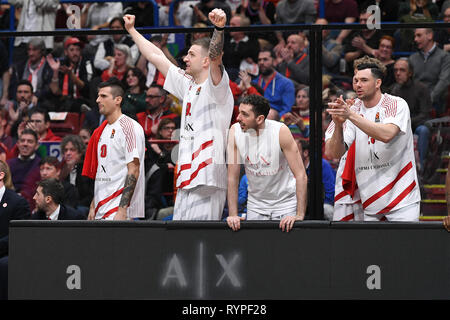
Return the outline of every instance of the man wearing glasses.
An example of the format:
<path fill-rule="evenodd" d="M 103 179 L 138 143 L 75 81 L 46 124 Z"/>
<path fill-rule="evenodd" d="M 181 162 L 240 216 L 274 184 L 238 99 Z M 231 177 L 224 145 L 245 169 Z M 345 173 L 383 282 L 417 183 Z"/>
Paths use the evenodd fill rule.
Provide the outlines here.
<path fill-rule="evenodd" d="M 153 84 L 147 89 L 146 96 L 147 111 L 141 112 L 136 115 L 139 123 L 143 127 L 146 138 L 155 138 L 157 131 L 158 125 L 162 119 L 168 118 L 174 120 L 178 129 L 180 120 L 178 115 L 174 113 L 167 109 L 166 105 L 167 97 L 167 91 L 165 91 L 161 85 Z"/>

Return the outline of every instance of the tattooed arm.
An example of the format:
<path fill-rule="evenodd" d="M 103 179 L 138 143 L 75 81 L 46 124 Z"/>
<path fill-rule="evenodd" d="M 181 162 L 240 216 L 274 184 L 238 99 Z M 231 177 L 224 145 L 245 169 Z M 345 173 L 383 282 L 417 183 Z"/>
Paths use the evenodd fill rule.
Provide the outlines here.
<path fill-rule="evenodd" d="M 138 177 L 139 177 L 139 171 L 140 163 L 138 158 L 134 158 L 134 160 L 127 164 L 128 173 L 127 174 L 124 187 L 119 205 L 119 208 L 114 220 L 127 220 L 127 209 L 130 203 L 132 197 L 134 193 Z"/>
<path fill-rule="evenodd" d="M 216 8 L 209 13 L 209 18 L 212 23 L 217 27 L 214 31 L 210 44 L 209 50 L 210 66 L 211 71 L 212 81 L 214 85 L 218 85 L 222 78 L 224 68 L 222 64 L 222 60 L 224 41 L 224 30 L 218 30 L 217 28 L 222 28 L 226 25 L 226 15 L 224 11 Z"/>

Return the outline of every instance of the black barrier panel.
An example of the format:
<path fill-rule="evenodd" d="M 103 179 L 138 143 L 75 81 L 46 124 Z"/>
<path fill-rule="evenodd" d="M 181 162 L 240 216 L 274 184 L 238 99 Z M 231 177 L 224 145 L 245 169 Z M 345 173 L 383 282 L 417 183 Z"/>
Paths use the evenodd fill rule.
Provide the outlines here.
<path fill-rule="evenodd" d="M 222 223 L 140 222 L 64 222 L 14 221 L 10 227 L 9 299 L 204 299 L 215 300 L 268 299 L 272 300 L 323 299 L 450 299 L 450 235 L 439 222 L 404 223 L 353 223 L 301 222 L 289 233 L 280 232 L 277 223 L 244 222 L 240 232 L 233 232 Z"/>

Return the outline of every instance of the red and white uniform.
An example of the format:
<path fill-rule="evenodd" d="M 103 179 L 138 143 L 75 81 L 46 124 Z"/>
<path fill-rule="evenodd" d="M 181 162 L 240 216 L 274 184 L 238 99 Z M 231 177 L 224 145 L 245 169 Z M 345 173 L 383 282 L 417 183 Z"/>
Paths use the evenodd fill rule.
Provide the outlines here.
<path fill-rule="evenodd" d="M 220 83 L 216 86 L 211 82 L 211 74 L 206 81 L 199 84 L 195 83 L 192 77 L 179 68 L 171 66 L 168 71 L 164 85 L 164 89 L 183 101 L 178 154 L 178 168 L 176 185 L 178 189 L 176 202 L 180 201 L 186 198 L 179 195 L 185 191 L 195 192 L 195 187 L 206 186 L 217 189 L 221 189 L 220 201 L 226 197 L 227 179 L 226 157 L 225 157 L 227 134 L 230 125 L 234 102 L 233 96 L 230 88 L 228 74 L 224 72 Z M 218 212 L 210 212 L 206 218 L 204 210 L 208 210 L 208 203 L 215 200 L 211 197 L 209 201 L 203 201 L 203 205 L 185 205 L 181 203 L 175 203 L 174 219 L 195 219 L 208 220 L 221 218 L 223 208 Z M 189 213 L 181 212 L 189 207 Z"/>
<path fill-rule="evenodd" d="M 295 215 L 297 207 L 296 188 L 296 180 L 290 168 L 287 160 L 280 146 L 279 137 L 280 128 L 285 125 L 283 123 L 271 120 L 265 120 L 265 127 L 258 136 L 255 133 L 243 132 L 238 122 L 233 125 L 234 131 L 235 143 L 243 163 L 248 181 L 247 220 L 257 219 L 260 220 L 267 216 L 271 220 L 280 219 L 286 215 Z"/>
<path fill-rule="evenodd" d="M 95 219 L 113 219 L 118 209 L 124 187 L 125 181 L 128 171 L 127 164 L 133 161 L 134 158 L 138 158 L 140 162 L 140 168 L 138 180 L 129 206 L 127 210 L 127 214 L 128 218 L 133 218 L 144 217 L 145 205 L 144 207 L 145 179 L 144 165 L 145 149 L 145 137 L 142 127 L 135 121 L 123 114 L 121 117 L 112 124 L 107 123 L 99 139 L 97 152 L 98 164 L 95 180 L 94 196 L 95 210 Z"/>
<path fill-rule="evenodd" d="M 355 190 L 353 197 L 348 193 L 344 190 L 343 185 L 342 176 L 346 162 L 348 151 L 341 157 L 339 164 L 336 174 L 334 204 L 333 221 L 363 221 L 363 210 L 359 193 L 358 189 Z M 335 126 L 334 122 L 331 122 L 328 127 L 325 133 L 325 141 L 331 138 L 334 132 Z M 345 130 L 347 122 L 343 126 L 344 130 Z"/>
<path fill-rule="evenodd" d="M 418 206 L 421 200 L 416 170 L 409 107 L 404 99 L 387 94 L 383 94 L 376 107 L 366 108 L 361 100 L 357 99 L 354 106 L 359 109 L 359 114 L 372 122 L 386 124 L 391 123 L 399 127 L 400 131 L 395 138 L 388 143 L 377 141 L 355 126 L 352 122 L 348 121 L 344 133 L 344 140 L 348 147 L 356 141 L 355 162 L 354 164 L 356 179 L 364 211 L 365 220 L 375 219 L 381 219 L 404 221 L 418 220 L 419 213 Z M 410 206 L 412 210 L 404 210 Z"/>

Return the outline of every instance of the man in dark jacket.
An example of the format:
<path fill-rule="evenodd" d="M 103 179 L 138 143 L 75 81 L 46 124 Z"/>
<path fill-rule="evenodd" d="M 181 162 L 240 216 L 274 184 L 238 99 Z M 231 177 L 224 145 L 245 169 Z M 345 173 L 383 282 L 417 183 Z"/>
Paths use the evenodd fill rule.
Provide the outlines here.
<path fill-rule="evenodd" d="M 9 222 L 13 220 L 29 219 L 31 212 L 27 201 L 13 190 L 13 186 L 11 180 L 11 176 L 8 165 L 4 162 L 0 160 L 0 300 L 7 299 L 8 260 L 9 236 Z"/>
<path fill-rule="evenodd" d="M 74 209 L 68 206 L 63 205 L 62 201 L 64 197 L 64 186 L 56 179 L 46 179 L 39 182 L 35 194 L 33 198 L 36 203 L 37 211 L 32 215 L 31 219 L 40 220 L 85 220 L 84 216 Z"/>

